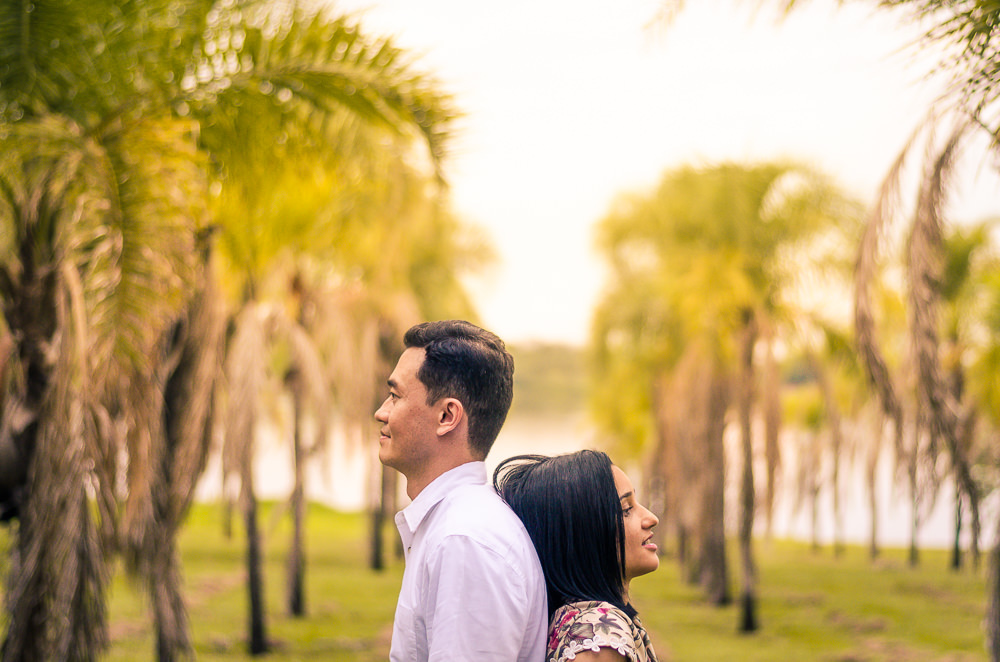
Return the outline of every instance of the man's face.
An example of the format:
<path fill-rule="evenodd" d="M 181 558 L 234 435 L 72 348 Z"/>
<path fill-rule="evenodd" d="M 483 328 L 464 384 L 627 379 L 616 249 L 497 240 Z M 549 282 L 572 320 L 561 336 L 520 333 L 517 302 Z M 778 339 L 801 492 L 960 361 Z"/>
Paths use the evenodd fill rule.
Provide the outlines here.
<path fill-rule="evenodd" d="M 416 375 L 423 362 L 425 353 L 422 348 L 408 348 L 403 353 L 388 380 L 389 395 L 376 412 L 374 417 L 381 423 L 379 443 L 379 459 L 383 464 L 399 471 L 408 478 L 415 475 L 427 465 L 437 447 L 437 429 L 436 410 L 427 404 L 427 389 Z"/>

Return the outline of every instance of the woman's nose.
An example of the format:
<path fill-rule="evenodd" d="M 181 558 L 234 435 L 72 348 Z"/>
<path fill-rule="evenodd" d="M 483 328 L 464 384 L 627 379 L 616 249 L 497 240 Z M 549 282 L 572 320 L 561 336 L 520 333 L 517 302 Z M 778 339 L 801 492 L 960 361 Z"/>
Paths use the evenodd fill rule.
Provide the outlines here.
<path fill-rule="evenodd" d="M 655 514 L 650 511 L 646 508 L 647 518 L 645 523 L 647 528 L 652 528 L 658 525 L 659 521 Z"/>

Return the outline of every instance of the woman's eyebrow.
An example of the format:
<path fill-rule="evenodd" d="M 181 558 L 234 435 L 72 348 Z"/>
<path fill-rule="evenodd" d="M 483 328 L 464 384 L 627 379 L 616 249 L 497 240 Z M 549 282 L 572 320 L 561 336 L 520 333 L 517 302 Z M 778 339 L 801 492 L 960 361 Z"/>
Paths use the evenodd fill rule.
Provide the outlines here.
<path fill-rule="evenodd" d="M 620 495 L 619 499 L 621 500 L 625 500 L 632 496 L 634 492 L 630 491 Z"/>

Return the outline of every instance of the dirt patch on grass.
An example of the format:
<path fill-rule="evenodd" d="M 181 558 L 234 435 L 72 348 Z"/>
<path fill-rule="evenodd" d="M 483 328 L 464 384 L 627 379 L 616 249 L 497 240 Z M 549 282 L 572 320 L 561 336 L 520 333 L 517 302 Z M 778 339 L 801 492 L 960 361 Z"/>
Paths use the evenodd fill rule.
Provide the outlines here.
<path fill-rule="evenodd" d="M 981 662 L 981 658 L 967 653 L 956 653 L 936 654 L 916 649 L 903 643 L 876 638 L 872 638 L 862 641 L 855 650 L 824 658 L 832 662 Z"/>
<path fill-rule="evenodd" d="M 834 611 L 827 615 L 827 621 L 836 627 L 853 633 L 859 635 L 868 635 L 885 631 L 889 625 L 886 619 L 879 617 L 859 617 Z"/>
<path fill-rule="evenodd" d="M 786 596 L 784 599 L 785 604 L 794 607 L 805 607 L 809 606 L 818 607 L 825 603 L 826 599 L 822 593 L 805 593 L 801 594 L 794 594 Z"/>

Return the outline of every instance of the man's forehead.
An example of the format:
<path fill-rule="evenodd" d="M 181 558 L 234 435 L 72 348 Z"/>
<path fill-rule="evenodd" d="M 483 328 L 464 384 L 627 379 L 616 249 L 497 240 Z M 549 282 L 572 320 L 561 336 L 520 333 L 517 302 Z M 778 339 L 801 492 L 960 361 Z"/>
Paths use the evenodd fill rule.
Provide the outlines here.
<path fill-rule="evenodd" d="M 407 348 L 400 357 L 395 368 L 389 378 L 388 382 L 390 386 L 398 387 L 402 387 L 413 382 L 420 383 L 417 377 L 417 372 L 423 361 L 425 352 L 422 348 Z"/>

